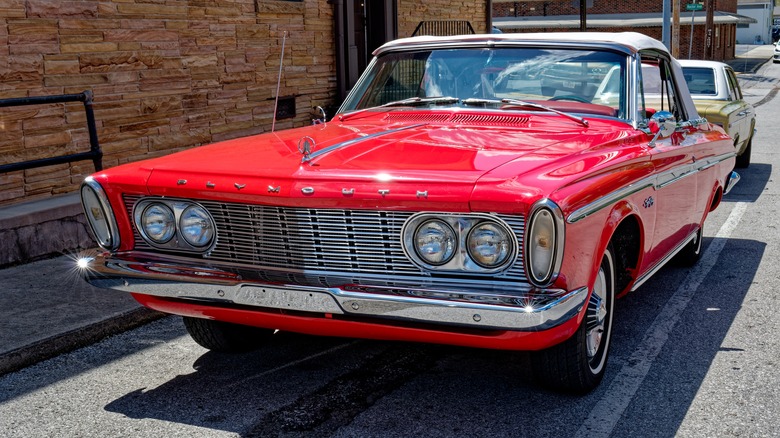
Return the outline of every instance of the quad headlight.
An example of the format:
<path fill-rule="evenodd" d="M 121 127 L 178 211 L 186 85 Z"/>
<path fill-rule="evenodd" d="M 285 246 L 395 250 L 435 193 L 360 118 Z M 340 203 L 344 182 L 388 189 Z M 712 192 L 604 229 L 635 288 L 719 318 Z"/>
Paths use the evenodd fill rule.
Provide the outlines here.
<path fill-rule="evenodd" d="M 143 211 L 140 218 L 140 222 L 142 235 L 157 244 L 164 244 L 170 241 L 176 232 L 174 212 L 166 205 L 161 203 L 150 203 Z"/>
<path fill-rule="evenodd" d="M 510 254 L 512 247 L 512 238 L 505 228 L 493 222 L 487 221 L 479 223 L 469 231 L 467 242 L 468 254 L 478 265 L 490 269 L 500 266 L 505 263 Z"/>
<path fill-rule="evenodd" d="M 451 226 L 447 223 L 438 219 L 430 219 L 418 226 L 414 234 L 414 249 L 417 255 L 428 264 L 438 266 L 445 264 L 451 260 L 455 254 L 457 247 L 457 237 Z"/>
<path fill-rule="evenodd" d="M 113 250 L 119 248 L 119 237 L 118 230 L 114 215 L 106 194 L 100 185 L 91 177 L 87 177 L 82 185 L 80 190 L 82 203 L 87 220 L 99 246 L 107 250 Z"/>
<path fill-rule="evenodd" d="M 215 230 L 209 213 L 202 207 L 198 205 L 189 205 L 181 214 L 179 221 L 179 228 L 185 241 L 191 245 L 199 248 L 207 246 L 213 239 Z"/>
<path fill-rule="evenodd" d="M 493 215 L 474 213 L 470 214 L 420 213 L 411 217 L 406 221 L 402 230 L 402 240 L 404 251 L 411 261 L 425 270 L 455 273 L 489 274 L 498 272 L 510 266 L 517 257 L 517 237 L 510 227 L 500 219 Z"/>
<path fill-rule="evenodd" d="M 211 247 L 216 237 L 216 228 L 212 216 L 204 207 L 191 201 L 162 198 L 148 198 L 140 201 L 135 205 L 133 215 L 136 228 L 143 239 L 154 247 L 162 249 L 202 252 Z"/>

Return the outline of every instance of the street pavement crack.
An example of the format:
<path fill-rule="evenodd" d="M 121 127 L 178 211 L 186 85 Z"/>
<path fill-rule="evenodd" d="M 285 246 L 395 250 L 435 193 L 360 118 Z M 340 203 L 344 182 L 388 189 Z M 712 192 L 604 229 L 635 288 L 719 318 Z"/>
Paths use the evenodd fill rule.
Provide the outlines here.
<path fill-rule="evenodd" d="M 390 348 L 368 360 L 361 368 L 350 372 L 332 381 L 313 393 L 305 395 L 294 402 L 262 417 L 244 437 L 274 437 L 297 436 L 303 434 L 315 436 L 328 436 L 343 426 L 350 424 L 354 418 L 382 398 L 400 387 L 421 373 L 430 372 L 441 358 L 445 356 L 442 349 L 436 346 L 401 344 L 391 344 Z"/>

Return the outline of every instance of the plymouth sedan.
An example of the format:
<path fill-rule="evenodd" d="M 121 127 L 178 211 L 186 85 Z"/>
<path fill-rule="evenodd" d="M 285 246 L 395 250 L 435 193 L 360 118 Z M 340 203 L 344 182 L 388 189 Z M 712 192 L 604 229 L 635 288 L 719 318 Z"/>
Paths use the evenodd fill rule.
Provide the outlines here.
<path fill-rule="evenodd" d="M 717 61 L 679 60 L 693 100 L 699 114 L 711 122 L 722 126 L 727 133 L 732 136 L 737 153 L 736 166 L 740 168 L 748 167 L 751 161 L 752 141 L 754 136 L 756 123 L 756 114 L 752 105 L 744 100 L 735 72 L 729 65 Z"/>
<path fill-rule="evenodd" d="M 396 40 L 377 49 L 370 64 L 335 116 L 310 126 L 232 140 L 107 170 L 88 177 L 80 189 L 85 212 L 101 250 L 78 263 L 92 285 L 131 293 L 143 306 L 181 316 L 192 338 L 207 349 L 228 352 L 256 349 L 280 331 L 329 336 L 440 343 L 470 347 L 529 351 L 534 376 L 551 388 L 583 393 L 598 385 L 606 371 L 617 297 L 637 289 L 671 260 L 694 264 L 701 253 L 703 223 L 736 181 L 734 145 L 722 128 L 699 117 L 678 64 L 658 41 L 636 33 L 549 33 L 424 37 Z M 642 64 L 657 66 L 662 96 L 648 107 L 643 88 Z M 563 79 L 550 97 L 544 71 L 570 71 L 578 65 L 588 72 L 571 82 Z"/>

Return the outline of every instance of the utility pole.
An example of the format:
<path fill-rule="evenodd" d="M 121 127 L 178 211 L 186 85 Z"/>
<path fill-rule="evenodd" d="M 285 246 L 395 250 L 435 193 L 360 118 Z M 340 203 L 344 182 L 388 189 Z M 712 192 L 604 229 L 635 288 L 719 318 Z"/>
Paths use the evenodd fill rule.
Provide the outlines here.
<path fill-rule="evenodd" d="M 680 12 L 681 4 L 680 0 L 673 0 L 672 5 L 672 21 L 671 44 L 671 53 L 674 58 L 679 58 L 680 53 L 679 46 L 680 22 Z"/>
<path fill-rule="evenodd" d="M 580 0 L 580 30 L 581 32 L 585 32 L 587 28 L 586 19 L 587 11 L 586 13 L 587 5 L 587 0 Z"/>
<path fill-rule="evenodd" d="M 713 44 L 714 22 L 714 0 L 706 0 L 706 10 L 705 33 L 705 53 L 704 60 L 713 60 Z"/>
<path fill-rule="evenodd" d="M 670 33 L 670 18 L 671 0 L 663 0 L 662 13 L 662 42 L 671 52 Z"/>

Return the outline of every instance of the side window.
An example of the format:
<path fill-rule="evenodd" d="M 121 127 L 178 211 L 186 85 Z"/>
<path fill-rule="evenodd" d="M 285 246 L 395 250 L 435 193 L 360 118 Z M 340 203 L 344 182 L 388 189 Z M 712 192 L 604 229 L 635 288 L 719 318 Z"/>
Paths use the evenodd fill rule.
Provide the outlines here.
<path fill-rule="evenodd" d="M 729 85 L 730 93 L 730 100 L 742 100 L 743 98 L 742 94 L 740 89 L 734 72 L 730 69 L 725 69 L 726 77 Z"/>
<path fill-rule="evenodd" d="M 665 59 L 643 56 L 642 63 L 640 84 L 640 119 L 642 115 L 641 110 L 644 107 L 645 116 L 649 118 L 656 112 L 661 111 L 666 111 L 672 113 L 678 121 L 686 120 L 687 117 L 681 104 L 679 92 L 674 80 L 671 67 Z"/>

